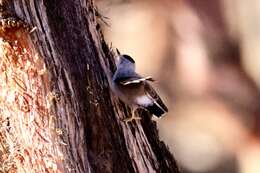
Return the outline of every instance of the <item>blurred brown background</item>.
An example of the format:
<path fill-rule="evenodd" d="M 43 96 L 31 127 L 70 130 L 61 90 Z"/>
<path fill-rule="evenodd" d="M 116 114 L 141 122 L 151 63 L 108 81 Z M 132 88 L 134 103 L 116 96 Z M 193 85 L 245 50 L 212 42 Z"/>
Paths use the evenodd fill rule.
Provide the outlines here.
<path fill-rule="evenodd" d="M 158 88 L 160 94 L 167 104 L 171 111 L 163 118 L 158 120 L 160 136 L 168 145 L 181 166 L 184 173 L 260 173 L 260 75 L 260 0 L 254 0 L 217 0 L 213 1 L 197 0 L 96 0 L 100 13 L 109 18 L 105 21 L 111 26 L 103 24 L 106 40 L 122 52 L 131 56 L 137 61 L 137 71 L 144 75 L 152 75 L 158 81 L 153 84 Z"/>

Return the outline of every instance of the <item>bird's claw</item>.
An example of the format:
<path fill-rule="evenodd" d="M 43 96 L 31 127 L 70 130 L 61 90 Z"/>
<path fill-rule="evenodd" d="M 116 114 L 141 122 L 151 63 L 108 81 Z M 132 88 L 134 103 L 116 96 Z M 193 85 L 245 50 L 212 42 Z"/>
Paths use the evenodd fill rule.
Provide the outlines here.
<path fill-rule="evenodd" d="M 135 121 L 140 120 L 141 120 L 141 117 L 131 116 L 133 117 L 127 118 L 126 117 L 123 121 L 126 123 L 134 121 L 132 120 L 137 120 Z"/>

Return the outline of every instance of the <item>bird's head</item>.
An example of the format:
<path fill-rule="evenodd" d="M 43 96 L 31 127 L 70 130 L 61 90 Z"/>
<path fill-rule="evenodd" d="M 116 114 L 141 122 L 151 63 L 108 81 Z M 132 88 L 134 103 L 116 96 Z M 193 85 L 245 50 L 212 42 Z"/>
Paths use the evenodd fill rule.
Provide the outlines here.
<path fill-rule="evenodd" d="M 133 58 L 128 55 L 124 54 L 125 55 L 119 55 L 116 60 L 116 64 L 117 68 L 122 67 L 135 67 L 135 62 Z"/>
<path fill-rule="evenodd" d="M 121 54 L 118 49 L 116 49 L 117 53 L 118 56 L 117 56 L 115 60 L 116 60 L 116 65 L 118 70 L 119 68 L 123 69 L 130 69 L 135 70 L 135 62 L 133 58 L 128 55 L 124 54 Z"/>
<path fill-rule="evenodd" d="M 120 55 L 119 58 L 119 60 L 117 64 L 117 68 L 128 68 L 135 69 L 135 61 L 128 55 Z"/>
<path fill-rule="evenodd" d="M 121 55 L 120 58 L 121 64 L 122 62 L 125 63 L 130 63 L 135 64 L 135 60 L 134 62 L 133 58 L 128 55 Z"/>

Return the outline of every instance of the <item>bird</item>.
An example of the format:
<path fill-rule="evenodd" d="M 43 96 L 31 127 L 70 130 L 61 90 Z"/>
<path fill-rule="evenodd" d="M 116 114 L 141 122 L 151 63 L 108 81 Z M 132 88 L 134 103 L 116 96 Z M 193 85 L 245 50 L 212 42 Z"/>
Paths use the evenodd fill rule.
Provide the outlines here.
<path fill-rule="evenodd" d="M 135 115 L 135 111 L 139 108 L 145 109 L 152 114 L 160 118 L 164 113 L 168 112 L 168 109 L 159 96 L 150 84 L 149 82 L 155 81 L 151 76 L 143 77 L 139 75 L 139 74 L 135 72 L 135 62 L 133 58 L 126 54 L 122 55 L 117 49 L 119 56 L 116 66 L 117 68 L 112 78 L 112 89 L 117 96 L 125 103 L 132 108 L 132 112 L 131 117 L 123 119 L 126 123 L 135 120 L 139 120 L 142 118 Z"/>

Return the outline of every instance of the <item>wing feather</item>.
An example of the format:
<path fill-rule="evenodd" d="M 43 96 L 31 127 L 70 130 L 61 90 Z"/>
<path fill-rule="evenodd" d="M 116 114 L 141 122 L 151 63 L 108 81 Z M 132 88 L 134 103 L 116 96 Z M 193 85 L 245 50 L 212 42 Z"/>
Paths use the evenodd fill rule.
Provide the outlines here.
<path fill-rule="evenodd" d="M 134 72 L 130 73 L 128 73 L 127 77 L 124 73 L 124 75 L 120 74 L 117 74 L 113 77 L 115 82 L 119 84 L 124 85 L 137 84 L 141 83 L 145 81 L 153 81 L 151 82 L 155 81 L 151 76 L 143 77 L 138 74 Z"/>
<path fill-rule="evenodd" d="M 148 96 L 153 100 L 156 105 L 166 112 L 168 112 L 168 109 L 159 96 L 149 83 L 146 82 L 145 85 L 145 91 Z"/>
<path fill-rule="evenodd" d="M 129 78 L 127 79 L 119 82 L 123 85 L 135 84 L 140 83 L 146 81 L 153 81 L 151 82 L 156 81 L 150 76 L 146 77 L 138 77 L 140 78 L 136 77 Z"/>

